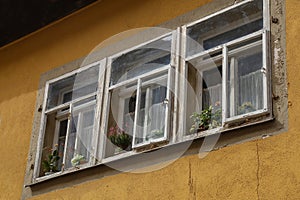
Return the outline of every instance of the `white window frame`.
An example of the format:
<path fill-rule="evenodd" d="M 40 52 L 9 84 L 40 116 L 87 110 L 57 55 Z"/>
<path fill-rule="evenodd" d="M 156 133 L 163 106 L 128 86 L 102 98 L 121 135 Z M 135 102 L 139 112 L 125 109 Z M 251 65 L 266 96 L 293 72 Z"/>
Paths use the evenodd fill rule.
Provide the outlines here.
<path fill-rule="evenodd" d="M 170 91 L 173 86 L 173 71 L 176 66 L 176 61 L 175 55 L 177 36 L 177 30 L 174 31 L 169 32 L 146 42 L 133 47 L 126 50 L 118 53 L 108 58 L 108 62 L 106 74 L 105 93 L 104 102 L 103 119 L 101 126 L 101 141 L 98 156 L 101 160 L 100 161 L 105 162 L 117 159 L 124 156 L 134 154 L 134 151 L 130 152 L 126 152 L 121 155 L 116 155 L 105 157 L 105 150 L 107 142 L 107 138 L 106 134 L 108 126 L 108 122 L 110 105 L 110 98 L 111 100 L 110 92 L 123 86 L 131 84 L 136 82 L 137 83 L 134 87 L 137 91 L 137 99 L 135 109 L 135 114 L 132 145 L 133 150 L 142 147 L 147 146 L 151 144 L 169 140 L 170 135 L 169 133 L 171 121 L 170 120 L 171 111 L 170 113 L 171 103 L 171 93 Z M 139 109 L 140 99 L 140 90 L 142 85 L 141 82 L 142 79 L 166 72 L 168 72 L 167 85 L 166 101 L 168 102 L 166 106 L 165 128 L 164 132 L 164 136 L 160 138 L 147 141 L 140 144 L 135 144 L 136 131 L 138 114 L 137 110 Z M 135 77 L 123 81 L 110 86 L 111 72 L 111 66 L 113 59 L 132 51 L 140 48 L 146 45 L 159 40 L 168 36 L 172 37 L 171 38 L 171 42 L 170 63 L 169 65 L 162 66 L 159 68 Z"/>
<path fill-rule="evenodd" d="M 65 143 L 67 146 L 71 123 L 71 116 L 70 116 L 73 112 L 74 104 L 75 104 L 83 100 L 88 99 L 95 96 L 97 100 L 93 100 L 92 102 L 85 103 L 84 105 L 95 102 L 101 102 L 103 94 L 103 87 L 101 83 L 104 78 L 102 69 L 106 63 L 106 59 L 103 60 L 95 62 L 83 67 L 53 79 L 46 82 L 42 111 L 41 123 L 39 131 L 39 135 L 38 139 L 36 157 L 35 162 L 35 166 L 33 174 L 33 180 L 37 181 L 50 178 L 56 176 L 72 169 L 65 169 L 62 167 L 61 171 L 55 173 L 51 175 L 45 176 L 39 176 L 40 172 L 42 152 L 46 127 L 47 115 L 51 114 L 55 112 L 62 118 L 58 120 L 68 119 L 68 122 Z M 60 104 L 52 108 L 47 109 L 47 105 L 48 93 L 50 85 L 51 84 L 69 77 L 81 72 L 87 70 L 92 67 L 99 67 L 99 74 L 97 91 L 92 93 L 70 101 L 65 103 L 61 102 L 62 97 L 57 98 Z M 95 121 L 93 133 L 93 138 L 98 138 L 99 127 L 96 120 L 100 120 L 101 106 L 95 103 L 96 108 L 95 111 Z M 96 162 L 95 155 L 94 157 L 95 152 L 93 150 L 90 155 L 89 162 L 81 165 L 80 167 L 84 168 L 95 164 Z M 58 139 L 58 121 L 56 121 L 55 133 L 53 139 Z M 62 165 L 64 165 L 66 158 L 66 152 L 67 148 L 64 148 L 64 153 L 62 158 Z M 92 150 L 97 149 L 94 141 L 92 145 Z M 62 92 L 69 90 L 68 88 L 62 90 Z M 61 112 L 61 110 L 67 108 L 69 109 Z"/>
<path fill-rule="evenodd" d="M 80 168 L 87 168 L 97 164 L 105 163 L 141 153 L 134 150 L 148 145 L 166 141 L 169 143 L 163 145 L 168 146 L 183 141 L 206 136 L 221 132 L 239 128 L 245 125 L 236 126 L 233 128 L 226 128 L 225 125 L 237 122 L 246 119 L 271 114 L 272 109 L 271 98 L 270 78 L 269 43 L 270 26 L 269 21 L 270 17 L 269 12 L 269 0 L 263 0 L 263 28 L 258 31 L 204 51 L 202 51 L 191 56 L 186 56 L 186 42 L 187 28 L 194 25 L 235 8 L 253 1 L 254 0 L 245 0 L 203 18 L 179 27 L 175 30 L 123 51 L 88 65 L 46 82 L 39 133 L 33 178 L 33 182 L 50 178 L 73 170 L 71 169 L 63 170 L 52 175 L 39 177 L 43 143 L 46 125 L 47 115 L 69 107 L 68 111 L 58 112 L 60 116 L 67 116 L 69 122 L 67 130 L 65 143 L 67 144 L 71 124 L 69 115 L 74 112 L 74 104 L 85 99 L 96 96 L 95 109 L 93 137 L 92 144 L 92 151 L 89 159 L 89 163 L 80 165 Z M 163 72 L 167 72 L 167 92 L 166 96 L 167 104 L 166 109 L 164 137 L 151 140 L 141 144 L 135 145 L 134 138 L 135 140 L 136 130 L 134 132 L 132 146 L 133 150 L 128 152 L 108 157 L 105 157 L 105 150 L 107 142 L 107 133 L 110 104 L 110 91 L 117 89 L 129 84 L 137 83 L 132 89 L 137 89 L 137 99 L 135 109 L 135 114 L 139 108 L 142 79 Z M 197 134 L 185 135 L 186 130 L 186 110 L 187 100 L 186 96 L 187 82 L 187 62 L 217 51 L 223 52 L 222 54 L 213 58 L 222 62 L 222 126 L 201 132 L 201 134 Z M 259 36 L 262 36 L 263 68 L 263 86 L 264 96 L 263 109 L 230 118 L 226 117 L 227 111 L 227 101 L 226 97 L 227 91 L 228 49 L 231 46 Z M 146 73 L 110 86 L 111 70 L 112 61 L 121 55 L 137 49 L 167 36 L 172 35 L 170 64 L 164 66 Z M 97 92 L 92 93 L 74 100 L 61 104 L 49 109 L 46 108 L 47 104 L 49 85 L 95 66 L 99 65 L 99 76 Z M 197 89 L 198 93 L 201 93 L 202 87 L 202 78 Z M 136 113 L 134 123 L 137 123 L 138 116 Z M 66 147 L 63 152 L 66 156 Z M 65 164 L 65 155 L 62 160 Z M 69 92 L 68 88 L 63 92 Z M 171 95 L 171 88 L 174 92 Z M 263 120 L 254 123 L 264 122 Z M 119 102 L 121 105 L 122 98 Z"/>
<path fill-rule="evenodd" d="M 185 25 L 181 27 L 183 34 L 181 43 L 183 47 L 181 56 L 182 54 L 184 57 L 184 63 L 181 67 L 181 71 L 183 72 L 183 76 L 187 78 L 187 63 L 197 58 L 202 57 L 219 51 L 223 54 L 211 59 L 215 59 L 222 58 L 222 127 L 220 127 L 204 131 L 200 133 L 193 134 L 187 135 L 183 135 L 183 140 L 187 140 L 195 137 L 195 135 L 205 136 L 217 133 L 218 132 L 226 130 L 225 125 L 245 120 L 245 119 L 257 117 L 265 115 L 271 114 L 272 106 L 270 95 L 271 88 L 269 83 L 270 79 L 270 74 L 269 39 L 270 26 L 269 17 L 269 0 L 263 0 L 263 8 L 262 12 L 263 20 L 263 28 L 260 30 L 242 37 L 235 39 L 207 50 L 200 51 L 199 53 L 195 53 L 192 55 L 186 55 L 187 49 L 187 29 L 199 23 L 210 19 L 218 15 L 229 11 L 233 9 L 252 2 L 254 0 L 247 0 L 243 1 L 200 19 Z M 262 68 L 263 80 L 263 90 L 264 94 L 263 103 L 263 108 L 259 110 L 252 112 L 232 117 L 227 117 L 227 85 L 228 53 L 228 47 L 233 45 L 238 44 L 251 39 L 261 36 L 262 46 L 262 52 L 263 64 Z M 181 114 L 180 121 L 185 121 L 179 129 L 186 133 L 186 121 L 187 119 L 186 114 Z M 181 112 L 183 113 L 186 109 L 186 98 L 187 93 L 183 92 L 180 97 L 181 97 L 182 101 L 181 105 L 183 108 Z M 180 90 L 187 91 L 187 81 L 182 81 L 183 83 Z M 202 105 L 202 94 L 200 89 L 198 88 L 196 92 L 200 94 L 201 97 L 198 96 L 200 102 Z M 201 76 L 202 74 L 203 68 L 200 72 Z"/>

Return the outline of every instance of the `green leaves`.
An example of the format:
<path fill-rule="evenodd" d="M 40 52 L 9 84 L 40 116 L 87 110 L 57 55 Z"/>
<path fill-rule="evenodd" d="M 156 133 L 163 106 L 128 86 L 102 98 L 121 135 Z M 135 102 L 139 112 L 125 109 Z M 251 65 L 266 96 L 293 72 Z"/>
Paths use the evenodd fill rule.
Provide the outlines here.
<path fill-rule="evenodd" d="M 115 145 L 123 149 L 124 150 L 128 148 L 131 144 L 132 138 L 131 136 L 123 132 L 118 134 L 113 134 L 109 136 L 110 141 Z"/>
<path fill-rule="evenodd" d="M 131 136 L 124 132 L 126 131 L 123 129 L 119 128 L 117 124 L 111 126 L 108 131 L 108 137 L 113 144 L 119 147 L 124 150 L 128 149 L 130 147 L 132 140 L 132 136 Z"/>
<path fill-rule="evenodd" d="M 202 131 L 221 126 L 221 122 L 222 112 L 220 107 L 218 106 L 217 105 L 214 109 L 212 106 L 209 106 L 209 108 L 202 110 L 200 113 L 194 112 L 190 117 L 193 121 L 194 122 L 192 126 L 191 125 L 190 133 L 197 133 L 198 131 Z"/>
<path fill-rule="evenodd" d="M 48 159 L 43 161 L 42 160 L 43 171 L 46 172 L 56 172 L 58 171 L 57 166 L 57 161 L 61 158 L 58 156 L 58 152 L 59 151 L 55 150 L 50 154 L 48 155 Z"/>

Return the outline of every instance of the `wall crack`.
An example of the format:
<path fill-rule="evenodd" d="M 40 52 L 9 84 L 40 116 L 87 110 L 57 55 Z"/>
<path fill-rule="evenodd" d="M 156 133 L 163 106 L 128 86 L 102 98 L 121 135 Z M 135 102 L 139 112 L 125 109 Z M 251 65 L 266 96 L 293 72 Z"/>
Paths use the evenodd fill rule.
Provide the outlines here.
<path fill-rule="evenodd" d="M 189 160 L 189 180 L 188 182 L 190 195 L 190 199 L 196 200 L 196 192 L 195 185 L 192 175 L 191 163 Z"/>

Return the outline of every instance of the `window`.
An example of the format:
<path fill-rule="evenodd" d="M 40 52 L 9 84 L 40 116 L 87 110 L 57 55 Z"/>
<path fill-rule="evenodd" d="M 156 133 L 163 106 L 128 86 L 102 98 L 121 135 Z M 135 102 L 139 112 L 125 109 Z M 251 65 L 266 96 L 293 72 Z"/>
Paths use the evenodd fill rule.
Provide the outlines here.
<path fill-rule="evenodd" d="M 268 35 L 269 31 L 267 2 L 262 0 L 246 0 L 204 18 L 180 27 L 175 30 L 136 46 L 49 81 L 46 84 L 41 122 L 34 180 L 41 178 L 49 172 L 58 174 L 107 162 L 155 148 L 194 138 L 230 130 L 252 122 L 262 122 L 264 117 L 270 117 L 271 112 L 269 80 L 270 73 L 269 64 Z M 51 167 L 45 170 L 44 161 L 48 162 Z M 179 60 L 179 54 L 184 56 Z"/>
<path fill-rule="evenodd" d="M 185 120 L 187 121 L 186 133 L 189 134 L 201 131 L 200 123 L 201 113 L 207 111 L 211 113 L 208 120 L 209 125 L 204 128 L 204 130 L 228 126 L 238 121 L 242 121 L 250 118 L 269 114 L 270 108 L 269 102 L 268 73 L 268 26 L 264 16 L 268 15 L 264 11 L 263 1 L 259 0 L 253 1 L 245 1 L 236 5 L 230 9 L 226 9 L 205 19 L 194 22 L 184 27 L 187 36 L 185 42 L 186 46 L 185 57 L 186 64 L 185 69 L 188 75 L 188 82 L 198 98 L 198 102 L 193 105 L 186 105 L 187 117 Z M 194 121 L 190 122 L 188 118 L 191 114 Z"/>
<path fill-rule="evenodd" d="M 96 138 L 95 114 L 98 94 L 99 71 L 99 62 L 87 67 L 87 69 L 79 70 L 73 73 L 67 74 L 62 77 L 47 82 L 45 96 L 46 96 L 45 101 L 42 119 L 44 126 L 41 126 L 41 130 L 40 139 L 42 148 L 39 154 L 39 163 L 36 173 L 37 177 L 45 175 L 43 173 L 61 172 L 70 168 L 74 167 L 74 158 L 81 157 L 79 164 L 82 166 L 86 165 L 90 165 L 93 163 L 91 152 L 93 152 L 93 138 Z M 59 157 L 59 159 L 55 159 L 54 156 Z"/>
<path fill-rule="evenodd" d="M 109 97 L 107 102 L 109 114 L 106 118 L 109 120 L 105 124 L 108 140 L 106 140 L 104 157 L 108 157 L 128 151 L 156 143 L 165 142 L 168 140 L 168 135 L 170 123 L 170 111 L 171 101 L 169 101 L 171 96 L 170 88 L 172 87 L 171 56 L 172 58 L 171 50 L 174 43 L 173 38 L 175 33 L 170 33 L 141 46 L 125 52 L 122 52 L 110 58 L 110 66 L 107 75 L 109 83 L 108 93 Z M 118 128 L 131 138 L 127 145 L 123 147 L 119 144 L 111 140 L 115 133 L 113 129 Z"/>

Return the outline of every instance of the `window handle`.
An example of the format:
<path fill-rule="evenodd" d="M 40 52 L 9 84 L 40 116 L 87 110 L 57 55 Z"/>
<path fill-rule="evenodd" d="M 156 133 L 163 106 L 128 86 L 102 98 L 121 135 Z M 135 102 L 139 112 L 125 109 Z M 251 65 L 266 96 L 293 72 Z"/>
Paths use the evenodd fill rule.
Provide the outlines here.
<path fill-rule="evenodd" d="M 260 71 L 265 74 L 266 74 L 266 68 L 262 68 Z"/>
<path fill-rule="evenodd" d="M 164 99 L 163 104 L 167 105 L 169 102 L 169 100 L 168 99 Z"/>

